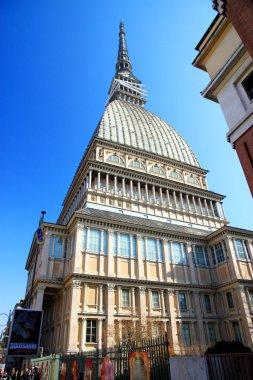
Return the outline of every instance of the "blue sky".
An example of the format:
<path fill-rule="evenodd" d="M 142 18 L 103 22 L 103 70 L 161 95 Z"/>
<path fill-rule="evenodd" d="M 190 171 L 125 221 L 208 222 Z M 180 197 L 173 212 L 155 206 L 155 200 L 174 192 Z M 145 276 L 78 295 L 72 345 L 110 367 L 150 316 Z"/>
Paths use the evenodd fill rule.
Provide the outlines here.
<path fill-rule="evenodd" d="M 251 196 L 235 151 L 226 141 L 227 127 L 219 105 L 202 98 L 200 92 L 208 82 L 208 75 L 190 65 L 197 53 L 194 48 L 217 13 L 212 10 L 211 0 L 172 1 L 130 0 L 126 2 L 96 0 L 92 1 L 74 0 L 2 0 L 0 4 L 0 46 L 1 50 L 0 71 L 0 122 L 2 134 L 0 155 L 1 169 L 1 282 L 2 290 L 0 313 L 8 312 L 18 300 L 24 297 L 27 275 L 24 269 L 33 234 L 37 226 L 41 210 L 47 210 L 45 221 L 55 222 L 61 210 L 61 205 L 86 146 L 103 112 L 111 80 L 115 72 L 118 44 L 118 28 L 121 17 L 125 23 L 129 53 L 134 73 L 145 85 L 148 92 L 147 109 L 162 117 L 180 132 L 194 151 L 202 167 L 211 171 L 207 176 L 209 189 L 226 196 L 224 203 L 226 214 L 232 225 L 253 230 L 252 219 L 253 209 Z"/>

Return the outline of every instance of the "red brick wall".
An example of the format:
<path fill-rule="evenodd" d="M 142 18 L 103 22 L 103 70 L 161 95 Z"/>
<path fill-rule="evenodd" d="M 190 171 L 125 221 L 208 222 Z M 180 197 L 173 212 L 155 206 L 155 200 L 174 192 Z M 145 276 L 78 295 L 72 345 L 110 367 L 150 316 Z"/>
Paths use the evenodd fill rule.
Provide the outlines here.
<path fill-rule="evenodd" d="M 253 59 L 253 0 L 226 0 L 226 14 L 232 23 L 243 42 Z"/>
<path fill-rule="evenodd" d="M 253 197 L 253 126 L 251 126 L 234 144 L 245 175 L 247 181 L 252 195 Z"/>

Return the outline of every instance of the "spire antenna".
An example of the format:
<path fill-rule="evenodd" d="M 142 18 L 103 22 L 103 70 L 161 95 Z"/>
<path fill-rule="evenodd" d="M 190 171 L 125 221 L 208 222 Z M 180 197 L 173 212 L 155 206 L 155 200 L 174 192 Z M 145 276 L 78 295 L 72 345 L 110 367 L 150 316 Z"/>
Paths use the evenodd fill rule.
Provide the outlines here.
<path fill-rule="evenodd" d="M 116 66 L 116 73 L 111 83 L 109 91 L 109 98 L 106 105 L 116 99 L 124 100 L 143 107 L 146 102 L 146 98 L 147 94 L 140 80 L 135 77 L 132 72 L 132 65 L 129 57 L 128 52 L 126 41 L 126 36 L 124 23 L 121 18 L 119 28 L 119 41 L 118 54 Z"/>

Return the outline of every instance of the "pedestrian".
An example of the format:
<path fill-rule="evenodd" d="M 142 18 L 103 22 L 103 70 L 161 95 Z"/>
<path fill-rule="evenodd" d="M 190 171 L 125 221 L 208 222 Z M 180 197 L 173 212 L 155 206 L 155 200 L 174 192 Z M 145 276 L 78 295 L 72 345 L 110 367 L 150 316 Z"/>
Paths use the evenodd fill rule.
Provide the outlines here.
<path fill-rule="evenodd" d="M 40 376 L 39 371 L 37 366 L 35 366 L 33 371 L 32 380 L 40 380 Z"/>

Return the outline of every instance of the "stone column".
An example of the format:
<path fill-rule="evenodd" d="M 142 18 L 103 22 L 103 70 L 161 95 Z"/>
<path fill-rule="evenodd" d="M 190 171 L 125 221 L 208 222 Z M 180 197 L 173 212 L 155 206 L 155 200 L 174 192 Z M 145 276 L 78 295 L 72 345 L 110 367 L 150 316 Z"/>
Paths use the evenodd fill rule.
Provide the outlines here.
<path fill-rule="evenodd" d="M 148 188 L 147 182 L 145 185 L 146 201 L 150 200 L 149 199 Z"/>
<path fill-rule="evenodd" d="M 166 193 L 167 200 L 168 204 L 168 207 L 170 207 L 170 200 L 169 191 L 167 188 Z"/>
<path fill-rule="evenodd" d="M 98 349 L 101 350 L 102 348 L 102 321 L 100 318 L 98 321 L 98 334 L 97 338 L 98 342 L 97 341 L 98 345 Z"/>
<path fill-rule="evenodd" d="M 83 231 L 84 226 L 81 224 L 77 224 L 76 233 L 76 245 L 74 261 L 74 272 L 79 273 L 83 273 L 83 265 L 82 261 L 83 261 L 82 249 Z"/>
<path fill-rule="evenodd" d="M 92 186 L 92 170 L 89 170 L 89 188 L 93 187 Z"/>
<path fill-rule="evenodd" d="M 85 318 L 81 318 L 81 339 L 80 344 L 79 348 L 80 346 L 80 351 L 84 351 L 86 339 L 86 320 Z"/>
<path fill-rule="evenodd" d="M 156 203 L 156 196 L 155 187 L 156 186 L 152 185 L 152 189 L 153 199 L 153 203 Z"/>
<path fill-rule="evenodd" d="M 201 215 L 204 215 L 201 201 L 200 197 L 198 197 L 198 201 L 201 212 Z"/>
<path fill-rule="evenodd" d="M 114 291 L 115 285 L 113 284 L 108 284 L 107 287 L 107 345 L 108 347 L 112 347 L 114 344 L 114 338 L 115 334 L 114 327 Z"/>
<path fill-rule="evenodd" d="M 114 265 L 113 248 L 113 238 L 114 232 L 113 230 L 109 230 L 108 233 L 108 246 L 107 263 L 107 275 L 110 277 L 115 276 L 114 271 Z"/>
<path fill-rule="evenodd" d="M 161 187 L 159 188 L 160 196 L 160 202 L 162 206 L 164 204 L 163 199 L 163 192 Z"/>
<path fill-rule="evenodd" d="M 44 296 L 44 292 L 45 292 L 46 285 L 40 284 L 37 290 L 36 296 L 36 300 L 35 303 L 34 308 L 38 310 L 42 310 Z"/>
<path fill-rule="evenodd" d="M 84 283 L 83 288 L 83 303 L 82 310 L 85 311 L 86 309 L 86 305 L 87 295 L 88 287 L 87 283 Z"/>
<path fill-rule="evenodd" d="M 133 182 L 134 181 L 130 180 L 130 197 L 133 198 Z"/>
<path fill-rule="evenodd" d="M 172 341 L 173 341 L 171 346 L 173 347 L 173 350 L 177 355 L 180 351 L 178 336 L 176 320 L 176 312 L 174 296 L 175 298 L 175 293 L 173 290 L 169 290 L 167 291 L 168 297 L 169 308 L 170 318 L 170 323 L 171 329 Z"/>
<path fill-rule="evenodd" d="M 185 208 L 183 200 L 182 192 L 178 193 L 180 194 L 180 199 L 183 211 L 184 209 L 185 211 Z"/>
<path fill-rule="evenodd" d="M 199 213 L 198 212 L 196 204 L 195 198 L 196 197 L 192 196 L 193 204 L 194 205 L 195 213 Z"/>
<path fill-rule="evenodd" d="M 190 212 L 192 211 L 190 205 L 189 197 L 187 193 L 186 195 L 186 199 L 189 213 Z"/>
<path fill-rule="evenodd" d="M 109 176 L 110 175 L 106 174 L 106 192 L 110 191 L 109 190 Z"/>
<path fill-rule="evenodd" d="M 176 196 L 176 192 L 174 190 L 173 193 L 173 197 L 176 210 L 178 208 Z"/>
<path fill-rule="evenodd" d="M 122 193 L 125 198 L 126 195 L 126 188 L 125 183 L 125 179 L 123 176 L 122 181 Z"/>
<path fill-rule="evenodd" d="M 119 286 L 117 286 L 117 303 L 116 307 L 117 309 L 117 313 L 120 314 L 121 304 L 121 287 Z"/>
<path fill-rule="evenodd" d="M 100 284 L 99 287 L 99 314 L 103 314 L 103 285 Z"/>
<path fill-rule="evenodd" d="M 117 176 L 114 176 L 114 194 L 117 194 L 118 190 L 117 189 Z"/>
<path fill-rule="evenodd" d="M 149 302 L 148 307 L 148 314 L 151 315 L 152 313 L 152 293 L 151 289 L 148 289 L 148 304 Z"/>
<path fill-rule="evenodd" d="M 165 317 L 166 315 L 164 300 L 164 290 L 162 289 L 160 290 L 161 306 L 162 312 L 162 316 Z"/>
<path fill-rule="evenodd" d="M 139 201 L 141 198 L 141 190 L 140 183 L 138 180 L 138 195 Z"/>
<path fill-rule="evenodd" d="M 100 190 L 101 180 L 101 173 L 102 172 L 98 171 L 98 175 L 97 179 L 98 177 L 97 184 L 98 190 Z"/>
<path fill-rule="evenodd" d="M 77 347 L 78 335 L 78 316 L 80 297 L 81 281 L 74 280 L 72 283 L 71 294 L 71 300 L 70 304 L 71 306 L 70 311 L 69 330 L 68 351 L 72 352 L 76 352 L 78 351 Z"/>
<path fill-rule="evenodd" d="M 146 317 L 146 292 L 145 294 L 146 288 L 144 287 L 139 287 L 139 302 L 140 310 L 139 312 L 141 320 Z"/>
<path fill-rule="evenodd" d="M 132 311 L 132 315 L 135 315 L 136 312 L 135 307 L 135 289 L 133 286 L 131 289 L 131 303 Z"/>

